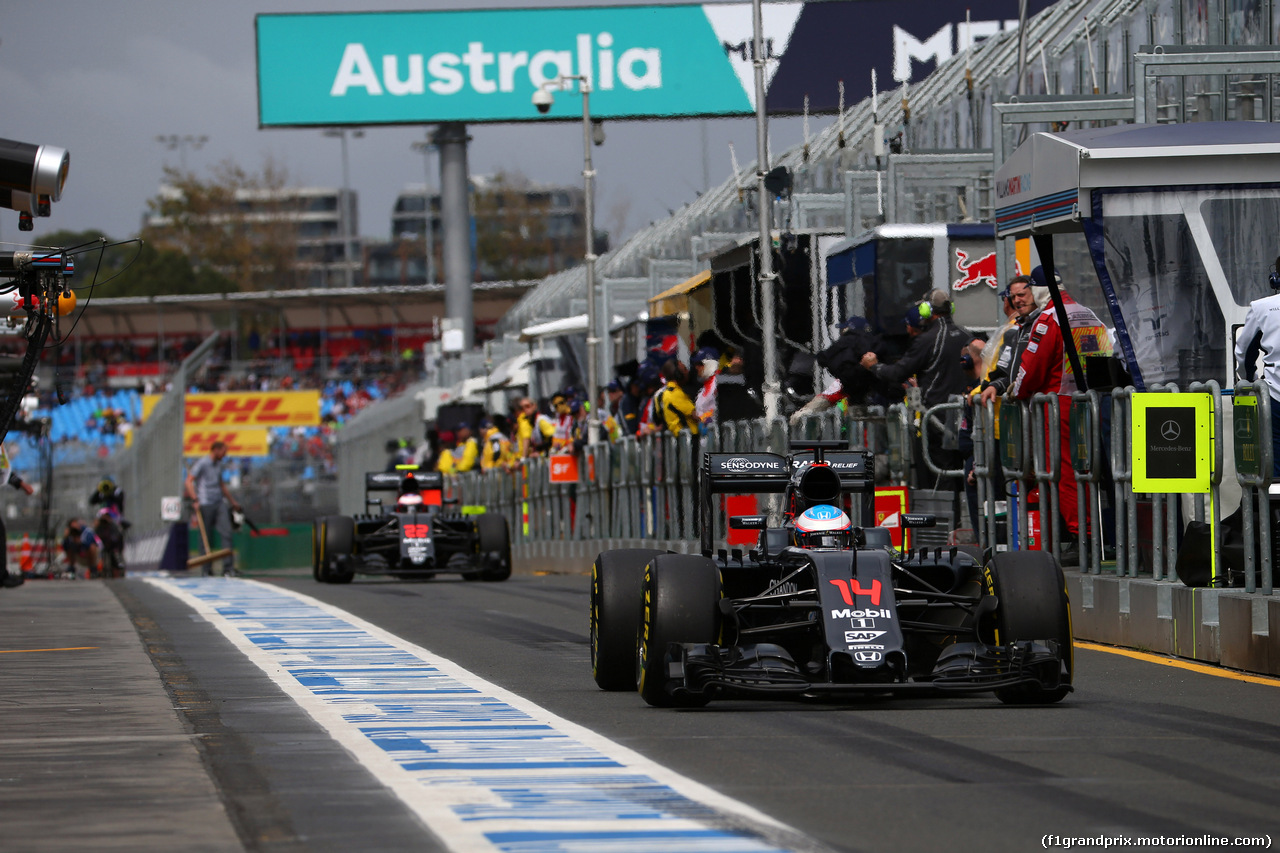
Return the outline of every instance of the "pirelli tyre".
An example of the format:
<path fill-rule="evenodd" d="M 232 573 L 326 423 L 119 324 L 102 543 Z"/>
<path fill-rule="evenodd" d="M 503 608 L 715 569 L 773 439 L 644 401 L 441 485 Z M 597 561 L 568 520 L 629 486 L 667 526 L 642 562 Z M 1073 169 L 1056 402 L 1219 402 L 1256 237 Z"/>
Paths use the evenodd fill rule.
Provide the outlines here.
<path fill-rule="evenodd" d="M 349 559 L 354 549 L 354 519 L 348 516 L 332 516 L 323 518 L 321 536 L 322 548 L 321 559 L 328 582 L 338 584 L 351 583 L 355 573 Z"/>
<path fill-rule="evenodd" d="M 509 528 L 505 517 L 498 514 L 485 513 L 475 517 L 479 556 L 486 566 L 479 573 L 479 580 L 495 582 L 508 580 L 512 572 L 512 560 Z"/>
<path fill-rule="evenodd" d="M 609 691 L 634 690 L 636 685 L 636 669 L 637 639 L 640 624 L 644 573 L 645 566 L 652 558 L 668 552 L 655 549 L 618 549 L 600 553 L 593 563 L 590 596 L 590 641 L 592 672 L 594 680 L 601 689 Z"/>
<path fill-rule="evenodd" d="M 1000 645 L 1023 640 L 1056 641 L 1062 656 L 1061 682 L 1056 686 L 1026 685 L 995 691 L 997 698 L 1007 704 L 1045 704 L 1059 701 L 1069 693 L 1074 667 L 1074 658 L 1069 603 L 1063 573 L 1057 561 L 1049 553 L 1038 551 L 997 552 L 984 569 L 985 593 L 997 596 L 998 605 L 989 625 L 995 644 Z"/>
<path fill-rule="evenodd" d="M 328 582 L 328 568 L 323 559 L 323 533 L 328 516 L 314 519 L 311 543 L 311 554 L 313 577 L 317 582 Z"/>
<path fill-rule="evenodd" d="M 671 643 L 711 644 L 717 641 L 720 623 L 719 602 L 722 592 L 720 571 L 711 559 L 697 555 L 664 554 L 656 556 L 646 565 L 642 591 L 642 605 L 636 657 L 636 687 L 642 698 L 650 705 L 660 707 L 694 707 L 704 705 L 711 699 L 709 695 L 672 693 L 668 688 L 667 666 L 668 648 Z"/>

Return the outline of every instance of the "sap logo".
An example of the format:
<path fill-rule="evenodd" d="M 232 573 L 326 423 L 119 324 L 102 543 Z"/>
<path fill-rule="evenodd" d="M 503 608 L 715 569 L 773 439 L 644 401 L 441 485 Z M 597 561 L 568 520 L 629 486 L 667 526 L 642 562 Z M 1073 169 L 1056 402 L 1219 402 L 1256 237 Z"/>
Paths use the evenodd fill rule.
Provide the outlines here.
<path fill-rule="evenodd" d="M 892 618 L 891 612 L 887 609 L 873 609 L 863 610 L 841 609 L 834 609 L 830 611 L 832 619 L 840 619 L 845 618 L 849 619 L 862 618 Z"/>
<path fill-rule="evenodd" d="M 845 643 L 857 643 L 868 642 L 877 638 L 885 634 L 885 631 L 867 631 L 856 630 L 852 631 L 845 631 Z"/>
<path fill-rule="evenodd" d="M 882 660 L 883 656 L 881 652 L 869 651 L 856 651 L 853 656 L 857 662 L 878 662 Z"/>
<path fill-rule="evenodd" d="M 896 82 L 909 82 L 912 77 L 912 60 L 924 63 L 932 61 L 939 65 L 959 53 L 963 53 L 970 45 L 995 34 L 1002 29 L 1008 31 L 1018 29 L 1017 19 L 1004 21 L 992 20 L 953 24 L 947 24 L 922 41 L 897 25 L 893 25 L 893 77 Z"/>
<path fill-rule="evenodd" d="M 658 48 L 630 47 L 615 58 L 614 39 L 610 32 L 593 35 L 585 33 L 576 35 L 575 50 L 547 49 L 489 52 L 482 41 L 469 41 L 465 53 L 439 52 L 427 57 L 420 53 L 382 55 L 381 78 L 362 43 L 346 43 L 330 92 L 332 97 L 345 97 L 351 89 L 362 89 L 366 95 L 379 96 L 388 93 L 394 96 L 423 95 L 426 91 L 443 96 L 456 94 L 468 87 L 477 94 L 509 93 L 516 90 L 518 73 L 527 78 L 528 86 L 537 90 L 546 82 L 576 74 L 586 77 L 596 90 L 607 91 L 620 87 L 634 91 L 662 88 L 662 55 Z M 405 74 L 401 78 L 401 59 Z"/>

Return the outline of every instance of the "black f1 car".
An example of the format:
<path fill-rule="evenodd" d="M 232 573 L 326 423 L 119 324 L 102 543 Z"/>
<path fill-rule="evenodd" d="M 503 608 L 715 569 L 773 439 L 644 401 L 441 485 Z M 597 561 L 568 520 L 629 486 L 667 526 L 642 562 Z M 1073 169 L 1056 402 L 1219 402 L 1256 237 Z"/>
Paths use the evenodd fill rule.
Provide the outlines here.
<path fill-rule="evenodd" d="M 1073 651 L 1069 609 L 1063 573 L 1051 554 L 1029 551 L 997 553 L 984 564 L 959 548 L 896 552 L 887 529 L 872 526 L 874 493 L 873 456 L 839 442 L 795 441 L 788 456 L 769 453 L 705 453 L 701 473 L 701 554 L 677 554 L 643 548 L 601 552 L 593 565 L 590 604 L 591 657 L 595 682 L 605 690 L 637 689 L 645 701 L 654 706 L 700 706 L 714 698 L 855 697 L 882 694 L 947 694 L 991 691 L 1007 704 L 1058 702 L 1072 689 Z M 758 547 L 746 553 L 712 549 L 714 494 L 783 493 L 785 526 L 770 528 L 764 516 L 734 517 L 730 527 L 759 530 Z M 902 514 L 904 527 L 932 526 L 933 516 Z M 863 521 L 855 527 L 844 511 Z"/>
<path fill-rule="evenodd" d="M 320 582 L 349 583 L 356 573 L 383 574 L 423 580 L 445 572 L 459 572 L 466 580 L 503 581 L 510 577 L 512 566 L 509 531 L 505 516 L 491 513 L 463 514 L 443 501 L 443 476 L 437 472 L 421 472 L 411 465 L 394 472 L 366 473 L 366 514 L 354 516 L 327 516 L 314 520 L 312 557 L 313 575 Z M 371 492 L 395 492 L 395 504 L 387 508 Z"/>

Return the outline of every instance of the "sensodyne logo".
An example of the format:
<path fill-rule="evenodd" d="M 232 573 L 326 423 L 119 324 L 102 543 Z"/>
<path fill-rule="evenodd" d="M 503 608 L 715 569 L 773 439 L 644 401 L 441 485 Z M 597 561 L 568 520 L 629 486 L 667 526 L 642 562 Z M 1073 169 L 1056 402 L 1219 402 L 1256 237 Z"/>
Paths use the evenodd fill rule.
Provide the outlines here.
<path fill-rule="evenodd" d="M 773 470 L 777 468 L 777 463 L 769 460 L 752 460 L 741 457 L 735 457 L 722 462 L 722 469 L 729 472 L 739 472 L 751 470 Z"/>

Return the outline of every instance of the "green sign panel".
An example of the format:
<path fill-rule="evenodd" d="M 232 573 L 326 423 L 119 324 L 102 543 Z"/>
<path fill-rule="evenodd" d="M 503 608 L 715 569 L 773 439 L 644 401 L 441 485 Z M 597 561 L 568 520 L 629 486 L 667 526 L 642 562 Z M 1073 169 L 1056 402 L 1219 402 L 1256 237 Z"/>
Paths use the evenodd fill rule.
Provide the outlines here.
<path fill-rule="evenodd" d="M 1257 399 L 1250 396 L 1235 396 L 1233 412 L 1234 450 L 1237 473 L 1247 476 L 1256 476 L 1260 474 L 1262 454 Z"/>
<path fill-rule="evenodd" d="M 544 116 L 533 107 L 531 97 L 545 82 L 572 75 L 586 76 L 591 82 L 590 115 L 600 119 L 754 114 L 754 68 L 747 51 L 737 49 L 753 33 L 750 3 L 698 5 L 635 6 L 324 14 L 263 14 L 256 17 L 259 117 L 262 126 L 514 121 L 579 118 L 583 115 L 577 82 L 570 83 Z M 766 33 L 776 54 L 787 44 L 803 4 L 780 4 L 765 17 Z"/>
<path fill-rule="evenodd" d="M 1006 471 L 1021 471 L 1023 462 L 1023 409 L 1016 401 L 1001 402 L 999 409 L 1001 464 Z"/>
<path fill-rule="evenodd" d="M 1093 416 L 1091 406 L 1085 401 L 1072 401 L 1069 415 L 1070 453 L 1072 468 L 1078 474 L 1087 474 L 1092 470 L 1093 460 L 1092 445 L 1090 439 L 1093 428 Z"/>
<path fill-rule="evenodd" d="M 1211 484 L 1213 457 L 1213 401 L 1209 393 L 1134 393 L 1131 400 L 1133 487 L 1135 492 L 1158 493 L 1209 493 Z"/>

